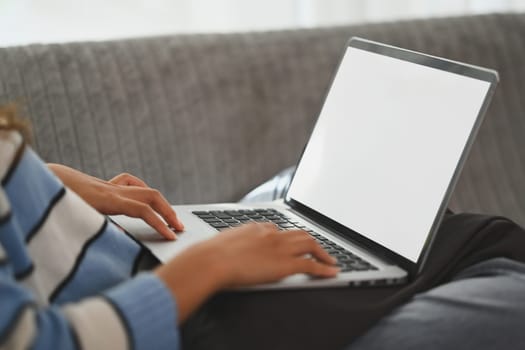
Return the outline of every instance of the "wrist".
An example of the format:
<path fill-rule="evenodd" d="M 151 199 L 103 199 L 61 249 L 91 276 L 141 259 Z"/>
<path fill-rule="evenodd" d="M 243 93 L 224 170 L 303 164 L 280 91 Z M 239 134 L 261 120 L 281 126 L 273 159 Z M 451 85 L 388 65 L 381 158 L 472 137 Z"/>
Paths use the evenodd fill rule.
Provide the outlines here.
<path fill-rule="evenodd" d="M 74 189 L 74 178 L 72 175 L 73 172 L 75 172 L 74 170 L 65 166 L 60 164 L 48 163 L 47 165 L 50 170 L 61 180 L 64 185 L 72 189 Z"/>
<path fill-rule="evenodd" d="M 169 290 L 179 306 L 178 323 L 180 324 L 198 307 L 209 297 L 227 286 L 229 282 L 229 271 L 226 265 L 220 260 L 220 255 L 215 252 L 204 243 L 189 249 L 178 256 L 166 264 L 161 266 L 155 270 L 155 273 L 166 286 Z"/>
<path fill-rule="evenodd" d="M 206 265 L 206 275 L 209 279 L 213 287 L 215 292 L 228 288 L 231 284 L 232 278 L 232 270 L 228 264 L 228 261 L 221 256 L 218 252 L 208 255 Z"/>

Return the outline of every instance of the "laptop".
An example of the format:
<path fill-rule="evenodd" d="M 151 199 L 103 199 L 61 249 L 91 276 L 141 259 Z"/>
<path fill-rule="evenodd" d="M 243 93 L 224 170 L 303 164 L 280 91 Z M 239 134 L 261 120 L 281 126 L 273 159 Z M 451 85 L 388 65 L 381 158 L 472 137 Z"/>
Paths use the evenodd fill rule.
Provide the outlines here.
<path fill-rule="evenodd" d="M 407 282 L 421 271 L 447 206 L 448 202 L 498 81 L 498 75 L 495 71 L 407 50 L 359 38 L 352 38 L 347 44 L 323 103 L 309 140 L 305 147 L 284 200 L 253 204 L 229 203 L 172 206 L 187 229 L 175 242 L 167 242 L 141 220 L 118 216 L 112 219 L 143 242 L 160 261 L 165 262 L 194 244 L 220 234 L 224 230 L 250 222 L 274 222 L 282 230 L 303 229 L 313 236 L 330 254 L 337 258 L 341 271 L 336 277 L 323 279 L 297 274 L 277 282 L 246 288 L 250 290 L 355 286 L 393 285 Z"/>

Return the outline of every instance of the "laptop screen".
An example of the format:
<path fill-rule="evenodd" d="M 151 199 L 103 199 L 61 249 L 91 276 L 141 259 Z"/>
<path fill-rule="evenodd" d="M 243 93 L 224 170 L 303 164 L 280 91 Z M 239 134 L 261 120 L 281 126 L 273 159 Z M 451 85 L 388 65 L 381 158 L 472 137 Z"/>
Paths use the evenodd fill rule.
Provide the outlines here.
<path fill-rule="evenodd" d="M 490 87 L 491 82 L 351 46 L 347 48 L 288 192 L 287 197 L 331 219 L 413 262 L 417 262 L 443 201 Z"/>

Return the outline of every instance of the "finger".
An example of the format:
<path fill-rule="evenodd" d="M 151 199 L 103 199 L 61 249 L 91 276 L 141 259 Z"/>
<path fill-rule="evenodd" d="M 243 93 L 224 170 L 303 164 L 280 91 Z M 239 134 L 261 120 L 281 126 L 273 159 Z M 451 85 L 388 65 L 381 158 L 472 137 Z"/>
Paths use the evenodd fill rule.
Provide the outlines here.
<path fill-rule="evenodd" d="M 294 255 L 301 255 L 310 254 L 316 259 L 323 263 L 332 265 L 337 263 L 337 259 L 328 254 L 319 244 L 316 240 L 304 231 L 288 231 L 287 233 L 289 236 L 288 241 L 290 252 Z"/>
<path fill-rule="evenodd" d="M 148 188 L 148 186 L 145 182 L 140 179 L 139 178 L 127 173 L 122 173 L 109 180 L 110 183 L 118 185 L 127 186 L 136 186 L 146 188 Z"/>
<path fill-rule="evenodd" d="M 333 265 L 337 263 L 337 259 L 328 253 L 320 246 L 316 243 L 315 244 L 310 253 L 316 260 L 325 264 Z"/>
<path fill-rule="evenodd" d="M 271 222 L 262 222 L 260 223 L 255 223 L 259 228 L 265 231 L 277 232 L 278 230 L 278 228 L 276 224 Z"/>
<path fill-rule="evenodd" d="M 297 258 L 294 262 L 293 266 L 295 270 L 295 273 L 305 273 L 313 276 L 324 277 L 332 277 L 336 276 L 340 269 L 334 266 L 330 266 L 311 259 Z"/>
<path fill-rule="evenodd" d="M 122 206 L 121 212 L 125 215 L 133 217 L 142 219 L 164 237 L 169 240 L 173 240 L 177 238 L 176 234 L 166 226 L 166 225 L 162 220 L 149 205 L 133 200 L 127 198 L 123 198 L 121 202 Z"/>
<path fill-rule="evenodd" d="M 167 222 L 169 226 L 173 227 L 176 231 L 184 231 L 184 226 L 177 216 L 175 212 L 169 203 L 165 198 L 159 191 L 149 188 L 145 189 L 141 188 L 134 188 L 130 187 L 128 188 L 124 188 L 122 193 L 127 197 L 141 202 L 146 204 L 150 206 Z"/>
<path fill-rule="evenodd" d="M 271 233 L 278 232 L 277 226 L 275 224 L 268 222 L 264 222 L 260 223 L 256 222 L 249 222 L 245 224 L 244 224 L 238 227 L 254 232 L 263 233 Z"/>

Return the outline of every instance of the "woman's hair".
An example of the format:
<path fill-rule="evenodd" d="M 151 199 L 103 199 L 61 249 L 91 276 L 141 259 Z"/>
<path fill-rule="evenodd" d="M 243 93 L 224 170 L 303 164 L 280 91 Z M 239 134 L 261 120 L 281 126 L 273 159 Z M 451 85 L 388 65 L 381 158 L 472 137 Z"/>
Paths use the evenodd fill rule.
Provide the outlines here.
<path fill-rule="evenodd" d="M 20 115 L 19 109 L 15 103 L 11 103 L 6 105 L 0 105 L 0 130 L 8 130 L 6 131 L 14 130 L 19 131 L 23 137 L 25 141 L 30 141 L 30 126 L 27 120 L 23 119 Z"/>

